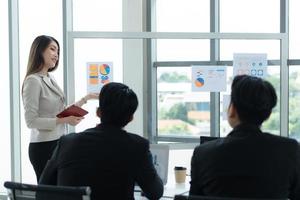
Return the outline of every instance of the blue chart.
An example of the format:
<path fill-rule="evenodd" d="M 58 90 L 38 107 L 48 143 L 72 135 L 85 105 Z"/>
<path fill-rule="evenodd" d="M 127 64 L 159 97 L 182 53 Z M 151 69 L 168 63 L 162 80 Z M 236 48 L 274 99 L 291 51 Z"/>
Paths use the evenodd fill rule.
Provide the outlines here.
<path fill-rule="evenodd" d="M 113 63 L 111 62 L 87 62 L 87 89 L 88 93 L 99 93 L 99 92 L 103 85 L 108 83 L 112 81 L 113 75 Z"/>
<path fill-rule="evenodd" d="M 109 76 L 108 76 L 110 72 L 110 66 L 107 64 L 101 64 L 99 70 L 100 68 L 100 72 L 101 76 L 100 75 L 101 83 L 103 84 L 105 84 L 111 81 L 109 81 Z"/>
<path fill-rule="evenodd" d="M 200 87 L 204 86 L 204 79 L 200 77 L 198 77 L 195 81 L 195 83 L 196 87 Z"/>
<path fill-rule="evenodd" d="M 192 67 L 192 76 L 191 74 L 192 80 L 191 84 L 192 88 L 192 92 L 215 92 L 226 91 L 226 70 L 225 66 L 199 66 L 195 65 L 193 66 Z"/>
<path fill-rule="evenodd" d="M 100 65 L 100 73 L 103 75 L 108 75 L 110 72 L 110 66 L 107 64 L 104 64 Z"/>

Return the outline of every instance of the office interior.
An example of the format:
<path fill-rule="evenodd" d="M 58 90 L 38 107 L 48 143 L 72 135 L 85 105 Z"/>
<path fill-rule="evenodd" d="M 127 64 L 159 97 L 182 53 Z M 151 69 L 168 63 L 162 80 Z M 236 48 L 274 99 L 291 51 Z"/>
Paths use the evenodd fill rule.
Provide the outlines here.
<path fill-rule="evenodd" d="M 21 95 L 21 87 L 25 74 L 30 46 L 36 36 L 45 34 L 55 37 L 61 45 L 60 65 L 53 75 L 64 90 L 68 105 L 79 99 L 87 93 L 87 63 L 96 62 L 108 62 L 113 64 L 113 81 L 122 82 L 130 86 L 138 94 L 139 106 L 133 121 L 125 129 L 150 139 L 151 143 L 161 143 L 169 145 L 170 150 L 169 163 L 170 174 L 175 165 L 190 167 L 190 160 L 194 147 L 199 144 L 199 136 L 216 136 L 225 137 L 231 129 L 226 120 L 226 109 L 223 105 L 224 96 L 230 94 L 230 86 L 233 74 L 233 53 L 267 54 L 267 79 L 275 86 L 279 101 L 271 116 L 261 128 L 271 133 L 300 140 L 300 53 L 300 27 L 298 23 L 300 2 L 295 0 L 167 0 L 0 0 L 0 6 L 0 62 L 1 96 L 0 100 L 2 128 L 0 144 L 1 148 L 0 155 L 1 160 L 0 171 L 0 199 L 6 199 L 6 191 L 2 184 L 8 180 L 35 184 L 35 176 L 28 158 L 28 148 L 30 131 L 25 124 Z M 227 90 L 220 92 L 192 92 L 190 86 L 191 66 L 227 66 Z M 68 127 L 69 132 L 78 132 L 95 125 L 100 122 L 95 113 L 99 102 L 93 101 L 83 106 L 90 114 L 77 127 Z"/>

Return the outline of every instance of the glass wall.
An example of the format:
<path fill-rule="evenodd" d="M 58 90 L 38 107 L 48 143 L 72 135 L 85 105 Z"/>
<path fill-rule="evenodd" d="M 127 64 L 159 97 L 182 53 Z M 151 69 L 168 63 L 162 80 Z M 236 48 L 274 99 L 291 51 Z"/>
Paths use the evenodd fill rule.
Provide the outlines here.
<path fill-rule="evenodd" d="M 91 64 L 107 63 L 111 65 L 113 77 L 113 81 L 119 82 L 123 82 L 123 39 L 89 39 L 79 38 L 74 40 L 74 62 L 75 92 L 75 100 L 78 100 L 87 94 L 87 67 Z M 91 0 L 87 1 L 83 0 L 73 1 L 73 27 L 74 31 L 122 31 L 122 6 L 123 0 L 117 0 L 107 1 Z M 76 132 L 85 130 L 87 128 L 93 127 L 100 122 L 99 118 L 96 115 L 96 110 L 98 106 L 98 101 L 90 101 L 82 107 L 89 111 L 89 113 L 81 123 L 75 127 Z"/>
<path fill-rule="evenodd" d="M 75 88 L 76 88 L 75 95 L 75 99 L 79 100 L 81 98 L 87 93 L 87 66 L 93 64 L 100 65 L 100 63 L 107 63 L 111 66 L 113 77 L 113 81 L 119 82 L 123 82 L 123 47 L 121 39 L 76 39 L 74 43 L 74 50 Z M 89 111 L 89 113 L 81 123 L 76 126 L 76 131 L 82 131 L 88 128 L 93 127 L 101 121 L 96 116 L 96 109 L 99 105 L 98 101 L 90 101 L 82 107 Z"/>
<path fill-rule="evenodd" d="M 196 0 L 156 0 L 156 14 L 155 19 L 156 27 L 152 27 L 152 31 L 163 32 L 209 32 L 210 27 L 209 22 L 210 13 L 209 12 L 210 5 L 209 4 L 210 0 L 200 0 L 202 1 Z"/>
<path fill-rule="evenodd" d="M 11 134 L 10 127 L 10 92 L 9 87 L 10 89 L 9 70 L 9 46 L 8 41 L 9 43 L 8 18 L 8 1 L 0 1 L 0 27 L 1 31 L 0 44 L 1 42 L 0 51 L 0 65 L 2 66 L 0 69 L 0 78 L 1 82 L 0 87 L 1 94 L 0 103 L 0 108 L 2 113 L 5 113 L 5 115 L 1 117 L 1 137 L 0 144 L 1 148 L 0 155 L 1 160 L 0 171 L 0 193 L 5 192 L 3 185 L 4 181 L 11 180 L 11 160 L 10 155 L 11 157 L 10 134 Z"/>
<path fill-rule="evenodd" d="M 212 44 L 210 40 L 190 39 L 157 39 L 153 51 L 156 61 L 154 66 L 158 66 L 156 72 L 156 86 L 157 96 L 156 100 L 157 104 L 157 136 L 167 136 L 171 142 L 173 136 L 187 138 L 192 136 L 196 138 L 200 135 L 216 135 L 225 136 L 230 132 L 231 128 L 227 122 L 226 114 L 227 108 L 223 106 L 223 100 L 227 99 L 230 92 L 230 88 L 233 77 L 233 70 L 232 66 L 233 54 L 238 53 L 267 54 L 267 59 L 280 62 L 280 40 L 276 39 L 267 40 L 259 39 L 223 39 L 217 40 Z M 280 0 L 268 0 L 261 2 L 261 0 L 237 2 L 233 0 L 219 0 L 219 10 L 214 8 L 215 5 L 208 1 L 181 1 L 179 0 L 170 2 L 162 0 L 155 0 L 155 10 L 152 17 L 153 23 L 152 30 L 168 32 L 210 32 L 211 27 L 221 33 L 232 32 L 249 34 L 254 33 L 280 33 Z M 214 96 L 207 92 L 196 93 L 191 91 L 191 66 L 195 63 L 200 63 L 200 65 L 214 65 L 215 57 L 219 61 L 225 63 L 227 70 L 227 91 L 220 93 L 219 106 L 219 113 L 211 113 L 212 106 L 211 101 Z M 280 88 L 281 84 L 288 84 L 280 82 L 281 73 L 280 66 L 270 61 L 267 70 L 267 74 L 265 78 L 273 84 L 276 90 L 278 98 L 278 102 L 271 116 L 264 124 L 262 130 L 280 135 Z M 216 126 L 217 121 L 211 122 L 211 116 L 216 115 L 220 115 L 220 124 Z M 212 126 L 220 127 L 220 130 L 212 133 Z M 213 10 L 219 13 L 219 17 L 211 14 Z M 189 14 L 194 12 L 194 16 Z M 216 46 L 210 46 L 216 43 Z"/>
<path fill-rule="evenodd" d="M 220 32 L 228 32 L 251 33 L 276 33 L 280 32 L 280 0 L 245 0 L 241 1 L 229 0 L 220 0 Z"/>
<path fill-rule="evenodd" d="M 59 41 L 61 50 L 60 59 L 60 63 L 56 71 L 52 73 L 59 85 L 63 90 L 63 57 L 62 22 L 62 4 L 60 0 L 46 0 L 42 1 L 38 0 L 19 0 L 19 26 L 20 48 L 20 87 L 22 85 L 26 71 L 27 64 L 28 60 L 29 51 L 32 43 L 35 38 L 40 35 L 49 35 L 55 37 Z M 21 138 L 22 146 L 21 150 L 22 156 L 22 181 L 28 183 L 36 183 L 36 178 L 31 164 L 30 163 L 28 155 L 28 147 L 30 140 L 30 129 L 28 129 L 25 123 L 24 116 L 24 110 L 21 104 Z M 22 102 L 22 99 L 19 101 Z"/>
<path fill-rule="evenodd" d="M 300 1 L 298 0 L 289 0 L 289 40 L 290 38 L 289 47 L 289 58 L 292 59 L 298 59 L 299 61 L 300 57 L 299 53 L 300 51 L 300 36 L 299 38 L 300 33 L 300 29 L 299 24 L 297 19 L 299 19 L 300 15 L 298 7 L 299 9 L 300 5 Z"/>
<path fill-rule="evenodd" d="M 300 99 L 300 65 L 295 65 L 297 66 L 290 66 L 289 73 L 289 136 L 296 139 L 300 142 L 300 114 L 299 116 L 300 109 L 299 105 Z"/>
<path fill-rule="evenodd" d="M 158 136 L 197 137 L 200 135 L 210 135 L 210 92 L 197 93 L 191 91 L 191 69 L 190 65 L 185 67 L 158 67 L 157 72 L 157 102 L 158 124 Z"/>
<path fill-rule="evenodd" d="M 289 27 L 289 55 L 291 59 L 298 59 L 295 61 L 297 65 L 290 66 L 289 69 L 289 136 L 296 139 L 300 142 L 300 116 L 298 110 L 299 110 L 300 94 L 300 53 L 299 55 L 300 49 L 300 28 L 297 20 L 300 16 L 300 14 L 297 8 L 300 6 L 300 2 L 297 0 L 290 0 L 289 3 L 290 4 L 289 11 L 290 15 L 289 20 L 290 20 Z"/>
<path fill-rule="evenodd" d="M 233 54 L 236 53 L 254 53 L 252 54 L 267 53 L 267 60 L 280 60 L 280 41 L 264 40 L 221 40 L 220 45 L 220 60 L 233 60 Z M 272 114 L 268 120 L 263 124 L 263 130 L 279 135 L 280 128 L 279 123 L 280 125 L 280 66 L 268 66 L 266 80 L 268 80 L 272 83 L 276 90 L 278 98 L 278 103 L 274 109 Z M 231 129 L 227 122 L 226 114 L 222 112 L 220 120 L 220 136 L 226 136 Z M 227 92 L 221 92 L 221 102 L 220 106 L 226 113 L 226 108 L 223 108 L 223 103 L 224 95 L 230 95 L 231 90 L 230 89 L 233 78 L 233 71 L 232 66 L 228 68 L 231 73 L 228 73 Z"/>
<path fill-rule="evenodd" d="M 156 76 L 157 82 L 157 132 L 158 136 L 181 136 L 192 137 L 209 134 L 210 130 L 210 94 L 206 93 L 198 94 L 191 91 L 190 83 L 191 79 L 191 66 L 183 66 L 177 67 L 169 66 L 167 67 L 158 67 Z M 210 8 L 209 1 L 187 0 L 157 0 L 155 5 L 156 11 L 154 18 L 156 26 L 151 28 L 153 31 L 162 32 L 209 32 L 210 27 L 209 20 L 210 16 L 209 9 Z M 209 40 L 185 39 L 157 39 L 155 48 L 156 61 L 163 62 L 209 60 L 210 52 Z"/>
<path fill-rule="evenodd" d="M 102 1 L 96 0 L 75 0 L 71 3 L 73 3 L 73 30 L 76 31 L 122 31 L 122 0 L 106 0 Z"/>

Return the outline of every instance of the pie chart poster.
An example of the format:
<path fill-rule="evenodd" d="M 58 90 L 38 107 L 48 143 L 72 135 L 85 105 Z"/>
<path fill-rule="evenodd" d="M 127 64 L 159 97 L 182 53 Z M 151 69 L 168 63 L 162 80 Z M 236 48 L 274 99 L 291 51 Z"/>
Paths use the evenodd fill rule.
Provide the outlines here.
<path fill-rule="evenodd" d="M 87 65 L 87 92 L 90 93 L 99 93 L 104 84 L 111 82 L 112 82 L 113 76 L 113 63 L 111 62 L 88 62 Z"/>
<path fill-rule="evenodd" d="M 195 92 L 217 92 L 226 91 L 226 78 L 227 74 L 226 67 L 224 66 L 192 66 L 192 91 Z"/>

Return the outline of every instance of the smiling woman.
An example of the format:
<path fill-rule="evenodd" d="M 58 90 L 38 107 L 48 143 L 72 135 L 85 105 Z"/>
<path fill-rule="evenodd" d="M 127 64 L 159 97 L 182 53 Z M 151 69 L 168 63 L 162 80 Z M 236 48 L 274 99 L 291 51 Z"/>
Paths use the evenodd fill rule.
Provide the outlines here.
<path fill-rule="evenodd" d="M 48 73 L 58 68 L 60 48 L 58 41 L 51 36 L 41 35 L 36 38 L 33 42 L 30 51 L 27 69 L 22 88 L 22 97 L 25 114 L 25 120 L 27 127 L 31 129 L 31 132 L 29 148 L 29 157 L 31 164 L 32 164 L 38 181 L 41 174 L 47 162 L 50 158 L 58 140 L 62 135 L 66 134 L 66 124 L 74 126 L 78 124 L 84 117 L 70 116 L 59 118 L 55 116 L 65 108 L 65 100 L 64 93 L 56 82 L 53 76 Z M 98 97 L 91 95 L 87 95 L 74 104 L 81 106 L 86 103 L 86 100 Z"/>

